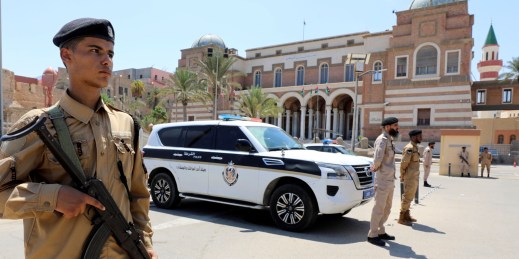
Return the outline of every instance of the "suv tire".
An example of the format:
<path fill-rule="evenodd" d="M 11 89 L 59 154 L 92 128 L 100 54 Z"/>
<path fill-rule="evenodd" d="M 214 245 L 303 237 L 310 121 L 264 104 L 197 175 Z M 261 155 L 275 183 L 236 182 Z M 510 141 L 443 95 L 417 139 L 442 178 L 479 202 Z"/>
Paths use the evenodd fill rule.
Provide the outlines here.
<path fill-rule="evenodd" d="M 312 198 L 306 190 L 300 186 L 293 184 L 287 184 L 281 186 L 275 190 L 270 200 L 270 210 L 271 216 L 278 227 L 290 231 L 299 232 L 311 226 L 315 221 L 317 217 L 317 207 Z"/>
<path fill-rule="evenodd" d="M 152 197 L 153 201 L 156 206 L 160 208 L 164 208 L 168 209 L 177 207 L 180 203 L 180 199 L 178 191 L 177 186 L 173 178 L 169 173 L 161 172 L 154 176 L 151 182 L 150 189 L 150 193 Z"/>

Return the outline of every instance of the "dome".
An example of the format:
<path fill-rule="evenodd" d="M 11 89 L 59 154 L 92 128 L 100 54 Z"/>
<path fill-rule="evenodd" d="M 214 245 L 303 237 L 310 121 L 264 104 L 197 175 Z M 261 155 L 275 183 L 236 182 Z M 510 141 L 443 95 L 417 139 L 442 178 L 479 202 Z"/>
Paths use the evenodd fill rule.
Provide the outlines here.
<path fill-rule="evenodd" d="M 57 73 L 52 67 L 48 67 L 43 73 L 43 75 L 51 74 L 53 75 L 57 75 Z"/>
<path fill-rule="evenodd" d="M 192 48 L 195 48 L 210 45 L 215 45 L 223 49 L 226 48 L 224 42 L 219 36 L 210 34 L 206 34 L 198 39 L 192 44 Z"/>
<path fill-rule="evenodd" d="M 466 0 L 413 0 L 409 9 L 416 9 L 429 7 L 434 6 L 453 3 L 458 2 L 468 1 Z"/>

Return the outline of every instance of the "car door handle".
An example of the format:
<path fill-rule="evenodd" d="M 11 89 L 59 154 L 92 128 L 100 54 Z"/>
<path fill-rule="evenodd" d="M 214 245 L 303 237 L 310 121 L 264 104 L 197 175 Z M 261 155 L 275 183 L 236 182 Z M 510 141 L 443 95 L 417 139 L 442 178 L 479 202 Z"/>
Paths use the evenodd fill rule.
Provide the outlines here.
<path fill-rule="evenodd" d="M 212 156 L 211 159 L 216 160 L 222 160 L 222 157 L 214 156 Z"/>

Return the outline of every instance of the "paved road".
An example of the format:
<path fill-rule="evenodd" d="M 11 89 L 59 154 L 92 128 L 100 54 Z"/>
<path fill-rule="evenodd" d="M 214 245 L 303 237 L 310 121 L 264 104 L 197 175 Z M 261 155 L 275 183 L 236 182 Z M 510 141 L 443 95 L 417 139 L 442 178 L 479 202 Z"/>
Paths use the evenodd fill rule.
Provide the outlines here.
<path fill-rule="evenodd" d="M 419 220 L 413 227 L 407 227 L 396 223 L 399 211 L 399 192 L 395 191 L 393 210 L 387 224 L 387 232 L 396 236 L 396 240 L 381 248 L 365 242 L 368 229 L 371 210 L 373 202 L 355 209 L 342 218 L 321 216 L 314 227 L 303 233 L 291 233 L 277 229 L 273 224 L 267 212 L 196 201 L 185 201 L 178 210 L 163 210 L 152 207 L 151 216 L 155 234 L 154 238 L 155 246 L 161 258 L 346 258 L 519 258 L 517 251 L 519 244 L 519 167 L 493 165 L 491 178 L 466 178 L 438 176 L 438 165 L 434 165 L 429 181 L 436 188 L 420 188 L 421 193 L 419 203 L 412 206 L 412 215 Z M 0 220 L 0 258 L 23 258 L 23 238 L 21 221 Z"/>

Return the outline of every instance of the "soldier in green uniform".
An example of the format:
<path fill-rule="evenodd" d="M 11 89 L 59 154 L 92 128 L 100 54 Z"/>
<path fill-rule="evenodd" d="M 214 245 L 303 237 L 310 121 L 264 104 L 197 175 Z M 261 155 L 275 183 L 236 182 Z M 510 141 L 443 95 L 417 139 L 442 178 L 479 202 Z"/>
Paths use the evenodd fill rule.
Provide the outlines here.
<path fill-rule="evenodd" d="M 101 98 L 101 90 L 107 86 L 112 75 L 115 36 L 113 26 L 107 19 L 80 18 L 65 24 L 54 37 L 53 42 L 59 49 L 60 57 L 68 72 L 70 85 L 63 97 L 52 107 L 31 110 L 20 118 L 11 128 L 10 132 L 23 127 L 39 117 L 46 117 L 45 125 L 51 134 L 57 134 L 53 124 L 53 120 L 62 120 L 68 129 L 73 148 L 69 155 L 76 155 L 86 177 L 93 177 L 102 181 L 127 221 L 132 222 L 141 236 L 150 257 L 157 258 L 152 245 L 152 231 L 149 216 L 150 195 L 147 188 L 147 175 L 144 170 L 140 150 L 136 141 L 138 133 L 131 116 L 105 104 Z M 63 168 L 34 132 L 21 138 L 11 141 L 4 141 L 1 146 L 0 157 L 0 218 L 9 219 L 24 219 L 24 245 L 26 258 L 80 258 L 83 246 L 93 226 L 91 219 L 95 216 L 93 207 L 104 210 L 104 205 L 92 197 L 72 187 L 72 178 Z M 129 258 L 128 254 L 111 235 L 105 243 L 100 254 L 100 258 Z M 60 116 L 49 116 L 54 111 L 60 112 Z M 121 180 L 123 174 L 127 178 L 127 182 Z"/>
<path fill-rule="evenodd" d="M 404 192 L 401 204 L 401 209 L 398 223 L 409 226 L 411 226 L 413 222 L 416 222 L 416 219 L 412 218 L 410 214 L 410 205 L 414 197 L 418 187 L 419 181 L 419 176 L 420 156 L 418 152 L 417 144 L 421 143 L 422 139 L 422 131 L 417 129 L 409 131 L 409 135 L 411 140 L 404 148 L 402 152 L 402 159 L 400 169 L 400 179 L 404 186 Z"/>

